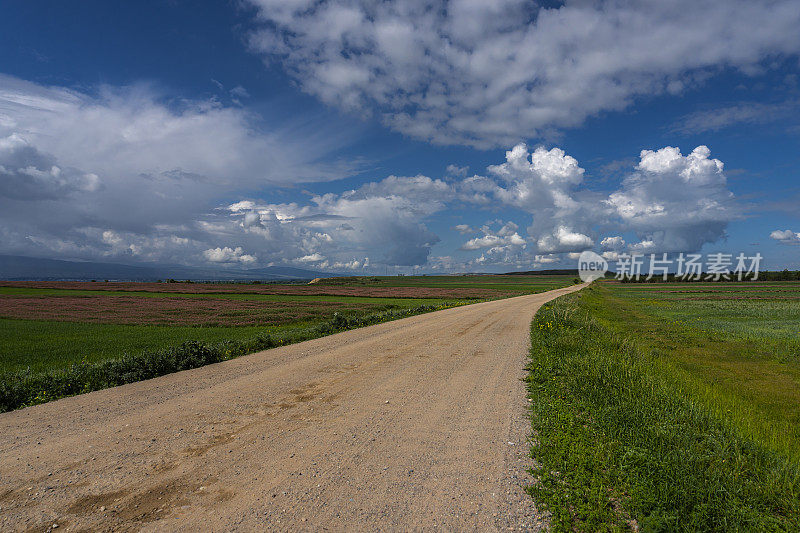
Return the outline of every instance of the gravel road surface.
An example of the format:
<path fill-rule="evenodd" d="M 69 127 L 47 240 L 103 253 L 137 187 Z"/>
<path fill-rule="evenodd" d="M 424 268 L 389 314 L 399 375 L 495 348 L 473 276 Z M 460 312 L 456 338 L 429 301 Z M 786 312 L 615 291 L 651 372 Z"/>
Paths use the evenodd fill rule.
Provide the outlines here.
<path fill-rule="evenodd" d="M 532 317 L 542 303 L 583 286 L 454 308 L 346 332 L 176 374 L 0 414 L 0 531 L 150 530 L 221 531 L 282 530 L 538 530 L 545 522 L 525 492 L 529 432 L 523 379 Z"/>

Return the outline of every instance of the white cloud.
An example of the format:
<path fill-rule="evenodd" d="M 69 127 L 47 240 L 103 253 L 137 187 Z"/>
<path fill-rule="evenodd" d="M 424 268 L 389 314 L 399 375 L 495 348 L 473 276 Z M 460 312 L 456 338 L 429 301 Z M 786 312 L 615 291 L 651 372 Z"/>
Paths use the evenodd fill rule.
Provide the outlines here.
<path fill-rule="evenodd" d="M 526 246 L 526 241 L 517 232 L 518 226 L 512 222 L 506 222 L 496 231 L 492 230 L 489 224 L 482 227 L 483 236 L 474 238 L 469 240 L 461 246 L 461 250 L 477 250 L 483 248 L 491 248 L 504 249 L 509 246 Z"/>
<path fill-rule="evenodd" d="M 795 245 L 800 244 L 800 232 L 795 232 L 788 230 L 776 230 L 770 233 L 770 238 L 778 241 L 783 244 L 791 244 Z"/>
<path fill-rule="evenodd" d="M 245 88 L 241 86 L 237 86 L 232 89 L 229 92 L 232 97 L 239 99 L 249 98 L 250 96 L 249 92 Z"/>
<path fill-rule="evenodd" d="M 543 236 L 538 241 L 538 249 L 543 252 L 568 252 L 581 251 L 590 248 L 594 245 L 594 242 L 589 236 L 579 233 L 571 231 L 571 229 L 564 226 L 559 226 L 553 234 Z"/>
<path fill-rule="evenodd" d="M 12 134 L 7 137 L 0 137 L 0 196 L 16 200 L 31 201 L 47 199 L 52 200 L 62 200 L 73 193 L 97 191 L 101 186 L 99 177 L 95 174 L 83 172 L 76 169 L 59 167 L 55 158 L 39 151 L 18 134 Z"/>
<path fill-rule="evenodd" d="M 393 265 L 424 265 L 441 270 L 463 270 L 492 268 L 525 269 L 558 263 L 570 254 L 599 245 L 608 252 L 603 257 L 614 259 L 628 244 L 618 233 L 631 232 L 639 238 L 627 249 L 637 251 L 694 251 L 704 244 L 720 240 L 729 221 L 739 216 L 739 207 L 728 190 L 720 161 L 711 158 L 708 148 L 699 147 L 684 157 L 676 147 L 641 152 L 639 164 L 629 172 L 618 189 L 610 192 L 586 191 L 583 185 L 583 170 L 575 159 L 558 149 L 537 148 L 531 152 L 522 144 L 507 152 L 505 163 L 490 167 L 486 176 L 477 175 L 449 182 L 418 175 L 411 177 L 391 176 L 342 193 L 313 196 L 307 204 L 270 204 L 248 199 L 236 202 L 227 207 L 232 228 L 228 231 L 250 249 L 260 249 L 266 257 L 317 259 L 316 265 L 340 269 L 364 256 L 378 256 L 377 263 Z M 532 217 L 525 238 L 514 221 L 493 221 L 476 230 L 464 223 L 452 228 L 464 234 L 480 231 L 461 246 L 461 251 L 479 253 L 477 257 L 456 260 L 450 256 L 428 257 L 438 237 L 428 230 L 424 222 L 455 204 L 489 208 L 518 209 Z M 241 230 L 252 240 L 242 242 Z"/>
<path fill-rule="evenodd" d="M 534 258 L 534 263 L 535 267 L 561 262 L 561 257 L 557 255 L 553 254 L 548 254 L 546 255 L 536 255 Z"/>
<path fill-rule="evenodd" d="M 508 237 L 502 237 L 495 235 L 485 235 L 482 237 L 471 239 L 462 245 L 461 249 L 466 250 L 475 250 L 489 247 L 507 245 L 505 244 L 521 245 L 525 244 L 525 240 L 516 233 Z"/>
<path fill-rule="evenodd" d="M 523 143 L 506 152 L 506 162 L 487 168 L 491 177 L 475 176 L 463 180 L 457 189 L 463 201 L 489 205 L 504 205 L 525 211 L 532 216 L 532 223 L 527 229 L 528 234 L 535 238 L 540 251 L 544 252 L 579 251 L 593 245 L 593 241 L 589 234 L 593 225 L 604 215 L 597 194 L 582 189 L 584 170 L 575 159 L 556 147 L 549 150 L 539 146 L 531 152 Z"/>
<path fill-rule="evenodd" d="M 791 101 L 774 104 L 757 102 L 744 102 L 729 106 L 695 112 L 684 116 L 677 120 L 672 126 L 672 131 L 687 134 L 695 134 L 716 131 L 732 126 L 742 124 L 764 124 L 776 121 L 797 111 L 800 103 Z"/>
<path fill-rule="evenodd" d="M 66 166 L 90 170 L 100 175 L 144 176 L 158 180 L 190 179 L 196 182 L 251 186 L 265 183 L 288 183 L 331 180 L 345 176 L 352 168 L 324 159 L 342 145 L 324 141 L 332 131 L 321 128 L 315 136 L 312 128 L 307 128 L 297 136 L 276 127 L 269 133 L 258 133 L 258 117 L 239 108 L 225 107 L 212 100 L 169 102 L 150 87 L 142 85 L 126 88 L 102 86 L 96 96 L 64 88 L 42 86 L 0 74 L 0 133 L 16 134 L 37 149 L 51 155 Z M 310 140 L 318 147 L 311 153 L 307 147 Z"/>
<path fill-rule="evenodd" d="M 94 94 L 57 87 L 46 87 L 0 74 L 0 225 L 3 229 L 0 253 L 47 255 L 56 252 L 68 258 L 86 259 L 136 255 L 136 259 L 182 263 L 203 261 L 203 250 L 229 246 L 231 233 L 211 210 L 223 198 L 239 192 L 304 182 L 333 180 L 350 174 L 354 165 L 333 159 L 332 155 L 349 137 L 346 131 L 333 134 L 332 127 L 319 122 L 277 125 L 267 133 L 261 129 L 267 125 L 262 118 L 237 107 L 226 107 L 213 100 L 168 100 L 149 86 L 101 87 Z M 111 231 L 126 242 L 125 246 L 113 245 L 102 238 L 105 231 Z M 177 248 L 173 238 L 183 239 L 187 244 Z"/>
<path fill-rule="evenodd" d="M 369 257 L 381 264 L 409 266 L 426 264 L 432 247 L 440 238 L 427 229 L 424 223 L 426 218 L 446 208 L 445 200 L 452 195 L 452 188 L 444 182 L 423 176 L 406 177 L 390 176 L 382 180 L 366 183 L 358 189 L 315 196 L 305 206 L 294 203 L 272 204 L 249 200 L 238 201 L 227 206 L 229 230 L 237 235 L 243 230 L 253 246 L 264 252 L 260 255 L 281 261 L 318 262 L 318 268 L 353 269 L 364 268 L 370 264 Z"/>
<path fill-rule="evenodd" d="M 259 133 L 247 112 L 210 102 L 184 102 L 176 106 L 167 105 L 147 88 L 105 89 L 97 96 L 0 77 L 0 253 L 88 259 L 107 258 L 190 264 L 211 262 L 242 266 L 260 264 L 312 264 L 317 268 L 360 270 L 384 266 L 415 267 L 426 265 L 439 238 L 428 226 L 429 221 L 452 206 L 525 213 L 525 231 L 512 221 L 495 221 L 476 229 L 461 223 L 453 229 L 471 237 L 463 245 L 459 260 L 434 260 L 436 268 L 522 268 L 555 263 L 562 253 L 582 251 L 599 241 L 604 248 L 616 238 L 603 233 L 634 233 L 640 243 L 652 243 L 653 251 L 691 251 L 723 237 L 728 222 L 738 216 L 738 208 L 726 185 L 722 164 L 703 146 L 684 157 L 676 147 L 642 152 L 640 163 L 612 193 L 586 190 L 583 170 L 576 159 L 557 148 L 514 146 L 500 164 L 488 167 L 486 174 L 468 176 L 465 167 L 451 168 L 446 180 L 423 176 L 391 176 L 366 183 L 355 189 L 308 196 L 294 202 L 275 202 L 259 198 L 265 187 L 336 176 L 340 170 L 320 170 L 334 144 L 302 129 L 300 138 L 288 135 L 282 145 L 275 135 Z"/>
<path fill-rule="evenodd" d="M 242 247 L 237 247 L 233 249 L 229 247 L 208 249 L 203 252 L 203 256 L 207 261 L 215 263 L 234 263 L 238 262 L 247 264 L 256 262 L 256 257 L 244 253 Z"/>
<path fill-rule="evenodd" d="M 369 259 L 368 257 L 361 261 L 354 259 L 350 261 L 342 262 L 335 262 L 331 265 L 333 269 L 340 270 L 344 269 L 349 270 L 357 270 L 369 267 Z"/>
<path fill-rule="evenodd" d="M 306 255 L 297 259 L 297 261 L 306 263 L 317 262 L 325 261 L 325 257 L 318 253 L 314 253 L 312 254 Z"/>
<path fill-rule="evenodd" d="M 582 183 L 584 171 L 573 157 L 566 155 L 563 150 L 556 148 L 549 150 L 539 146 L 531 154 L 524 144 L 519 144 L 506 153 L 506 163 L 489 167 L 490 172 L 505 182 L 506 187 L 496 191 L 497 196 L 506 203 L 528 210 L 556 208 L 560 210 L 568 210 L 576 205 L 569 192 Z"/>
<path fill-rule="evenodd" d="M 550 9 L 520 0 L 482 2 L 473 0 L 376 2 L 369 0 L 296 1 L 250 0 L 258 9 L 262 28 L 251 37 L 252 48 L 281 63 L 305 90 L 326 103 L 362 113 L 377 112 L 389 126 L 408 135 L 440 143 L 486 147 L 512 144 L 523 138 L 538 138 L 557 128 L 574 127 L 598 112 L 622 110 L 638 99 L 661 93 L 677 94 L 697 86 L 721 67 L 733 67 L 751 73 L 770 66 L 766 61 L 782 54 L 796 55 L 800 49 L 800 13 L 794 0 L 732 0 L 725 2 L 624 2 L 620 1 L 570 2 Z"/>
<path fill-rule="evenodd" d="M 469 170 L 469 166 L 460 166 L 453 164 L 449 164 L 446 169 L 447 174 L 455 177 L 459 177 L 463 178 L 466 177 Z"/>
<path fill-rule="evenodd" d="M 121 235 L 111 230 L 102 231 L 102 241 L 111 248 L 107 251 L 103 255 L 118 257 L 121 255 L 129 255 L 136 256 L 141 254 L 142 246 L 125 238 Z"/>
<path fill-rule="evenodd" d="M 666 147 L 655 151 L 643 150 L 636 170 L 624 179 L 620 189 L 609 195 L 605 203 L 612 211 L 612 216 L 622 229 L 633 231 L 643 240 L 639 244 L 633 245 L 632 249 L 651 249 L 664 252 L 683 251 L 697 251 L 704 243 L 715 242 L 725 236 L 725 230 L 729 222 L 740 216 L 740 209 L 728 188 L 721 160 L 710 158 L 710 150 L 704 146 L 700 146 L 684 157 L 678 148 Z"/>
<path fill-rule="evenodd" d="M 629 250 L 632 252 L 641 253 L 649 253 L 654 251 L 657 247 L 656 241 L 651 240 L 644 240 L 638 243 L 634 243 L 629 246 Z"/>
<path fill-rule="evenodd" d="M 601 238 L 602 231 L 633 232 L 640 241 L 629 246 L 630 251 L 696 251 L 704 245 L 724 238 L 728 223 L 741 215 L 741 209 L 727 186 L 723 162 L 710 157 L 710 149 L 701 145 L 685 156 L 675 147 L 641 151 L 639 164 L 626 174 L 619 189 L 609 192 L 588 191 L 583 185 L 584 171 L 576 160 L 559 149 L 537 148 L 531 152 L 522 143 L 506 153 L 506 163 L 489 167 L 489 176 L 473 176 L 456 183 L 455 190 L 460 200 L 481 205 L 514 207 L 530 214 L 532 221 L 527 231 L 535 240 L 538 253 L 578 252 L 593 247 L 597 239 L 604 250 L 620 252 L 627 244 L 620 235 L 611 234 Z M 461 248 L 470 250 L 504 245 L 502 241 L 490 231 L 470 240 Z"/>
<path fill-rule="evenodd" d="M 625 240 L 620 236 L 610 236 L 603 239 L 600 243 L 604 249 L 615 250 L 619 249 L 625 246 Z"/>

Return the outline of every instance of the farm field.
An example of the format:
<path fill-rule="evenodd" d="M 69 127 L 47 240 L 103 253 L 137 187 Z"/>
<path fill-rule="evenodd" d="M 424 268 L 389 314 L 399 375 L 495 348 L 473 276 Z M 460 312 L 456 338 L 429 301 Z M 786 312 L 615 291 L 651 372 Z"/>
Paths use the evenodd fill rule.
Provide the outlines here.
<path fill-rule="evenodd" d="M 533 343 L 529 384 L 538 443 L 532 451 L 541 464 L 541 483 L 531 491 L 553 511 L 556 530 L 576 530 L 639 527 L 658 530 L 696 529 L 797 530 L 800 525 L 800 282 L 618 284 L 602 282 L 540 309 L 532 328 Z"/>
<path fill-rule="evenodd" d="M 5 383 L 19 380 L 21 371 L 28 378 L 44 373 L 64 371 L 74 365 L 99 364 L 126 356 L 137 357 L 148 352 L 170 350 L 192 340 L 207 345 L 238 343 L 222 357 L 311 338 L 341 330 L 419 313 L 481 301 L 540 292 L 572 284 L 570 276 L 421 276 L 417 277 L 376 277 L 323 279 L 311 284 L 179 283 L 65 282 L 0 282 L 0 380 Z M 24 387 L 33 395 L 32 385 Z"/>

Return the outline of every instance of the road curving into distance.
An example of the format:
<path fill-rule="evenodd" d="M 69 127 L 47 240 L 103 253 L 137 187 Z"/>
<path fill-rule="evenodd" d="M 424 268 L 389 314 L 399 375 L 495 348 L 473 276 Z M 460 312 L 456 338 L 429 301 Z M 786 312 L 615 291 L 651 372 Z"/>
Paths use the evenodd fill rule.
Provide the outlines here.
<path fill-rule="evenodd" d="M 349 331 L 200 368 L 0 414 L 0 530 L 84 530 L 219 531 L 265 529 L 283 530 L 538 529 L 543 523 L 525 490 L 529 427 L 523 381 L 533 315 L 541 304 L 584 286 L 578 286 L 455 308 Z"/>

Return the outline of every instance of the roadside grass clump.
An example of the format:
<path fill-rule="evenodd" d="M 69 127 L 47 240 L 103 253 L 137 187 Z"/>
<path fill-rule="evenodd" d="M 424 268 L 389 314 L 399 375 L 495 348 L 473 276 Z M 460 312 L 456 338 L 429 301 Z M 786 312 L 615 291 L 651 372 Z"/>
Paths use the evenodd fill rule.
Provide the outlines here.
<path fill-rule="evenodd" d="M 644 531 L 800 531 L 800 468 L 789 453 L 781 453 L 739 427 L 737 419 L 726 419 L 710 401 L 664 351 L 655 350 L 640 337 L 610 326 L 597 318 L 609 311 L 609 289 L 595 285 L 576 294 L 562 297 L 540 309 L 532 326 L 532 346 L 528 380 L 535 440 L 532 453 L 537 462 L 537 481 L 528 492 L 552 514 L 552 528 L 558 531 L 608 531 L 636 529 Z M 618 314 L 628 310 L 614 308 Z"/>
<path fill-rule="evenodd" d="M 312 339 L 343 331 L 458 306 L 468 303 L 455 301 L 433 305 L 425 305 L 364 315 L 351 316 L 335 313 L 331 319 L 314 324 L 284 329 L 276 333 L 259 334 L 249 339 L 214 342 L 186 341 L 177 346 L 156 350 L 147 350 L 136 353 L 127 353 L 119 357 L 93 362 L 83 361 L 71 364 L 65 368 L 35 373 L 29 370 L 0 373 L 0 413 L 61 398 L 143 380 L 224 361 L 250 353 Z"/>

